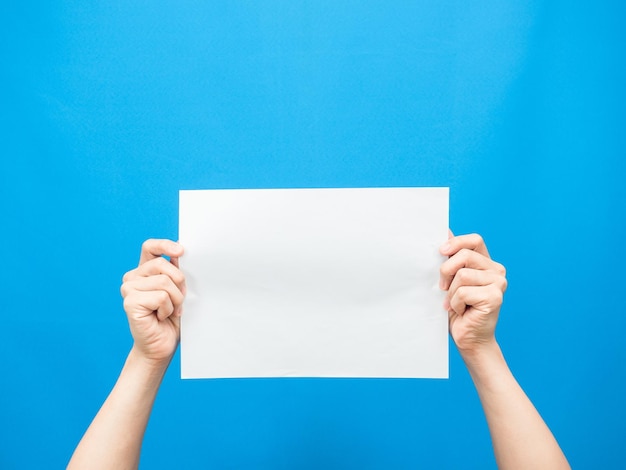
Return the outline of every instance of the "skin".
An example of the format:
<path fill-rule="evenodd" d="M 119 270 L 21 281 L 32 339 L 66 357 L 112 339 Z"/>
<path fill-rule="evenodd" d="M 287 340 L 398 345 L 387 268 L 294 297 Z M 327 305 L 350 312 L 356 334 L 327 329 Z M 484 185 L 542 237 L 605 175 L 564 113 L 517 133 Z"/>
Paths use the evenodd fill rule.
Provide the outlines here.
<path fill-rule="evenodd" d="M 509 370 L 495 337 L 495 329 L 507 281 L 504 267 L 491 259 L 484 242 L 479 235 L 454 236 L 450 233 L 450 239 L 440 247 L 440 252 L 449 258 L 441 265 L 440 288 L 448 292 L 443 306 L 448 310 L 450 333 L 473 379 L 487 418 L 498 467 L 505 469 L 570 468 L 552 434 Z M 148 240 L 143 244 L 138 267 L 124 275 L 121 291 L 134 343 L 116 384 L 77 447 L 68 465 L 69 469 L 134 469 L 138 467 L 143 437 L 157 392 L 180 338 L 180 319 L 186 289 L 184 276 L 178 268 L 178 259 L 184 251 L 181 245 L 169 240 Z"/>
<path fill-rule="evenodd" d="M 142 441 L 155 398 L 160 384 L 178 344 L 180 336 L 180 319 L 183 301 L 186 290 L 184 276 L 178 268 L 178 259 L 184 252 L 182 246 L 169 240 L 148 240 L 143 244 L 138 267 L 124 275 L 121 291 L 134 343 L 115 386 L 81 440 L 68 465 L 68 469 L 134 469 L 138 467 Z M 170 262 L 161 256 L 170 256 Z"/>
<path fill-rule="evenodd" d="M 449 331 L 469 371 L 479 395 L 488 423 L 497 464 L 500 469 L 570 469 L 569 464 L 551 432 L 512 374 L 503 356 L 495 337 L 495 329 L 504 293 L 507 286 L 505 267 L 491 259 L 483 239 L 476 234 L 455 237 L 451 237 L 439 250 L 450 258 L 441 265 L 440 287 L 447 292 L 444 304 L 449 316 Z"/>

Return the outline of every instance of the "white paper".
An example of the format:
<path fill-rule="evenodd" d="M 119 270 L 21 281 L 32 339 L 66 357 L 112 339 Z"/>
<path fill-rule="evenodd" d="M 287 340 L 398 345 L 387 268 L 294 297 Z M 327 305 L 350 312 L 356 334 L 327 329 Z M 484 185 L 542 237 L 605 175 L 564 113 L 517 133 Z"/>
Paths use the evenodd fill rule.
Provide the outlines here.
<path fill-rule="evenodd" d="M 188 292 L 181 323 L 181 376 L 185 378 L 284 377 L 373 377 L 448 378 L 448 347 L 447 314 L 442 305 L 444 296 L 438 287 L 439 267 L 443 259 L 437 248 L 448 238 L 448 188 L 348 188 L 336 189 L 195 190 L 180 192 L 179 240 L 186 252 L 179 262 L 187 280 Z"/>

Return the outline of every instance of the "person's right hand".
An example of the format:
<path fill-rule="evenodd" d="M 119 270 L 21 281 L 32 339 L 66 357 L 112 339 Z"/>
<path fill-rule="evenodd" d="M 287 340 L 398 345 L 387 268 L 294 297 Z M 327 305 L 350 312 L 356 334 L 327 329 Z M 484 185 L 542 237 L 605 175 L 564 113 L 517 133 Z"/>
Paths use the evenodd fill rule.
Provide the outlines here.
<path fill-rule="evenodd" d="M 450 238 L 440 249 L 441 253 L 450 257 L 441 266 L 441 289 L 448 291 L 444 304 L 449 314 L 449 330 L 461 355 L 471 354 L 480 350 L 485 346 L 495 342 L 495 329 L 504 293 L 507 287 L 506 271 L 503 265 L 492 260 L 482 237 L 477 234 L 454 236 L 450 232 Z"/>
<path fill-rule="evenodd" d="M 184 276 L 178 267 L 178 258 L 183 255 L 183 247 L 178 243 L 164 239 L 150 239 L 143 243 L 138 267 L 126 273 L 120 290 L 124 300 L 124 305 L 134 342 L 134 348 L 146 359 L 160 363 L 169 363 L 178 345 L 180 334 L 180 317 L 182 313 L 182 304 L 186 290 Z M 170 261 L 166 260 L 163 255 L 170 256 Z"/>

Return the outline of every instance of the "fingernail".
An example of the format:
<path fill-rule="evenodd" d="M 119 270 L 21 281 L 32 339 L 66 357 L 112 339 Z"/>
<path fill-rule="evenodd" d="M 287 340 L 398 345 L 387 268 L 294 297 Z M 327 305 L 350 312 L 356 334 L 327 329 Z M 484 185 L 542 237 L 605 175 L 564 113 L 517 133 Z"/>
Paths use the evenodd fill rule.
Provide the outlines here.
<path fill-rule="evenodd" d="M 450 303 L 448 299 L 444 299 L 443 306 L 446 311 L 448 311 L 450 308 Z"/>
<path fill-rule="evenodd" d="M 449 252 L 451 248 L 451 247 L 450 243 L 446 242 L 440 246 L 440 252 L 443 254 L 445 254 Z"/>

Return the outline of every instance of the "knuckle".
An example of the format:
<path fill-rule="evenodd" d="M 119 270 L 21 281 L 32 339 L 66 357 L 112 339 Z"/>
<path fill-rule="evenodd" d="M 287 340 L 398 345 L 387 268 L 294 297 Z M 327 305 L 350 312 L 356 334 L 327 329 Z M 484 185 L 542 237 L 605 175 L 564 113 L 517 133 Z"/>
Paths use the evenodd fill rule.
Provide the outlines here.
<path fill-rule="evenodd" d="M 160 305 L 166 305 L 169 299 L 169 295 L 166 291 L 158 290 L 160 291 L 156 291 L 156 296 L 157 300 Z"/>
<path fill-rule="evenodd" d="M 455 294 L 455 297 L 458 297 L 458 299 L 463 300 L 465 299 L 468 293 L 466 286 L 459 286 Z"/>
<path fill-rule="evenodd" d="M 164 263 L 168 262 L 162 257 L 157 257 L 150 260 L 145 263 L 148 267 L 146 268 L 148 272 L 150 272 L 153 277 L 157 275 L 162 274 L 165 269 Z"/>
<path fill-rule="evenodd" d="M 469 250 L 465 248 L 461 248 L 445 262 L 444 262 L 442 266 L 445 266 L 447 270 L 447 274 L 450 275 L 454 274 L 459 268 L 467 264 L 468 259 L 469 255 Z"/>
<path fill-rule="evenodd" d="M 455 277 L 459 277 L 458 278 L 461 284 L 465 284 L 470 281 L 471 277 L 471 270 L 467 268 L 460 268 Z"/>
<path fill-rule="evenodd" d="M 128 312 L 131 308 L 132 303 L 130 295 L 126 297 L 124 297 L 123 304 L 123 306 L 124 310 Z"/>
<path fill-rule="evenodd" d="M 480 234 L 476 233 L 472 233 L 471 235 L 474 243 L 478 246 L 484 244 L 484 240 L 482 236 Z"/>
<path fill-rule="evenodd" d="M 458 251 L 456 255 L 454 255 L 455 258 L 457 262 L 457 266 L 463 267 L 469 264 L 474 253 L 476 253 L 472 250 L 467 248 L 462 248 L 462 249 Z"/>
<path fill-rule="evenodd" d="M 503 298 L 503 294 L 502 290 L 501 290 L 495 286 L 493 286 L 490 296 L 492 300 L 492 304 L 496 306 L 498 306 L 502 304 Z"/>
<path fill-rule="evenodd" d="M 148 238 L 150 239 L 146 239 L 142 244 L 142 251 L 148 251 L 150 248 L 155 242 L 156 241 L 152 238 Z"/>
<path fill-rule="evenodd" d="M 180 269 L 176 268 L 173 272 L 173 281 L 177 284 L 181 284 L 185 282 L 185 277 L 183 273 Z"/>
<path fill-rule="evenodd" d="M 456 296 L 451 300 L 450 305 L 453 311 L 457 313 L 463 313 L 464 310 L 466 305 L 462 298 Z"/>
<path fill-rule="evenodd" d="M 170 278 L 165 274 L 159 274 L 155 276 L 157 283 L 158 286 L 163 289 L 169 287 L 170 283 Z"/>
<path fill-rule="evenodd" d="M 485 244 L 483 237 L 480 234 L 476 233 L 471 233 L 469 239 L 469 243 L 471 247 L 472 250 L 478 250 L 484 246 Z"/>
<path fill-rule="evenodd" d="M 176 283 L 180 282 L 181 274 L 179 270 L 172 264 L 171 263 L 166 261 L 167 266 L 166 269 L 164 265 L 164 267 L 167 271 L 164 273 L 167 277 L 168 281 L 172 282 L 176 284 Z"/>
<path fill-rule="evenodd" d="M 506 276 L 506 269 L 503 264 L 496 262 L 495 263 L 495 268 L 496 272 L 502 276 Z"/>
<path fill-rule="evenodd" d="M 447 263 L 444 263 L 440 265 L 439 271 L 442 276 L 447 276 L 449 271 L 449 267 L 448 267 Z"/>

